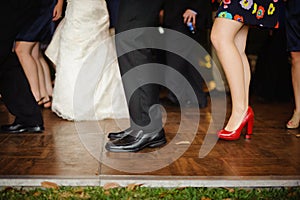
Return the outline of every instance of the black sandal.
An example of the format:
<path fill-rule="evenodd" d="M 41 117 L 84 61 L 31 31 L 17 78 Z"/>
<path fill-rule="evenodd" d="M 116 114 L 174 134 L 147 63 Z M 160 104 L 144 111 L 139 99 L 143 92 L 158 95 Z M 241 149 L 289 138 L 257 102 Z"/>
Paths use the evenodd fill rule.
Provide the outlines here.
<path fill-rule="evenodd" d="M 38 101 L 36 101 L 39 106 L 42 106 L 44 104 L 43 101 L 45 97 L 40 98 Z"/>
<path fill-rule="evenodd" d="M 50 97 L 49 95 L 49 99 L 44 102 L 43 103 L 43 108 L 48 108 L 46 109 L 50 108 L 51 108 L 52 103 L 51 105 L 52 99 L 51 95 Z"/>

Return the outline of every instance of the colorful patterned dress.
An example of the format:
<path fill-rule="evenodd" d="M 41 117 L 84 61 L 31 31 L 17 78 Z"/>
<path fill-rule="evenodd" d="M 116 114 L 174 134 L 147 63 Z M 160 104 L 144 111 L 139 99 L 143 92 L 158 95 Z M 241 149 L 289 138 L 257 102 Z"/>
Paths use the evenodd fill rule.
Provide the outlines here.
<path fill-rule="evenodd" d="M 217 12 L 216 17 L 226 18 L 234 20 L 239 21 L 245 24 L 250 25 L 268 28 L 278 27 L 279 8 L 282 1 L 280 0 L 222 0 Z"/>

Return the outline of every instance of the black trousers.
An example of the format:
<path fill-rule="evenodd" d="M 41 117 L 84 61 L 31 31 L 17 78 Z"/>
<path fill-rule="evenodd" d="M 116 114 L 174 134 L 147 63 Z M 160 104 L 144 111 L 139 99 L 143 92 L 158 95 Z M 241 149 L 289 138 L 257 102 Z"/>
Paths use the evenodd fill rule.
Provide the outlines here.
<path fill-rule="evenodd" d="M 27 125 L 43 125 L 43 121 L 41 111 L 35 100 L 28 83 L 22 68 L 16 55 L 12 50 L 14 40 L 18 32 L 23 28 L 22 25 L 29 19 L 30 13 L 30 9 L 25 9 L 21 8 L 17 11 L 15 7 L 13 7 L 11 2 L 1 3 L 0 16 L 3 21 L 0 22 L 1 29 L 0 38 L 0 93 L 4 102 L 10 113 L 14 115 L 16 123 L 21 123 Z"/>
<path fill-rule="evenodd" d="M 118 17 L 116 28 L 116 44 L 121 75 L 124 77 L 133 69 L 143 64 L 156 63 L 153 49 L 137 49 L 122 55 L 126 49 L 134 49 L 136 42 L 142 43 L 150 41 L 144 41 L 143 36 L 144 35 L 143 31 L 133 34 L 129 37 L 123 37 L 122 32 L 125 31 L 143 27 L 153 27 L 158 25 L 159 12 L 162 7 L 163 0 L 124 0 L 120 1 Z M 151 76 L 155 76 L 155 72 L 148 73 L 143 70 L 137 70 L 132 77 L 125 79 L 123 77 L 123 83 L 128 104 L 131 120 L 131 128 L 136 129 L 142 129 L 148 131 L 156 131 L 162 129 L 162 119 L 160 107 L 155 105 L 159 103 L 159 85 L 155 84 L 143 84 L 143 79 L 151 79 Z M 132 88 L 137 88 L 132 95 Z"/>

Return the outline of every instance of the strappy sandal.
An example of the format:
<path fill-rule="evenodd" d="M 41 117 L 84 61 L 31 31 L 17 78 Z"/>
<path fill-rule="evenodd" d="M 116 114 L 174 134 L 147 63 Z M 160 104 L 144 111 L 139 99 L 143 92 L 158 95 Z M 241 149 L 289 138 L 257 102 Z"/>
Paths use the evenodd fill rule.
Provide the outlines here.
<path fill-rule="evenodd" d="M 53 97 L 49 96 L 49 99 L 43 102 L 43 108 L 47 108 L 45 109 L 51 108 L 52 102 L 52 98 Z"/>
<path fill-rule="evenodd" d="M 39 106 L 42 106 L 44 104 L 43 101 L 45 97 L 40 98 L 38 101 L 36 101 Z"/>
<path fill-rule="evenodd" d="M 290 129 L 295 129 L 299 127 L 300 115 L 300 113 L 298 113 L 294 111 L 294 113 L 292 117 L 288 122 L 286 125 L 287 128 Z"/>

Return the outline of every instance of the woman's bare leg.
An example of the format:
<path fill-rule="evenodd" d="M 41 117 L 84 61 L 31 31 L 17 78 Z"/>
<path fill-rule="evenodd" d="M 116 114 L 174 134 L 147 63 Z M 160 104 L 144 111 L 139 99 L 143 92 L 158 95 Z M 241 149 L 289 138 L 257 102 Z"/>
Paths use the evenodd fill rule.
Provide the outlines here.
<path fill-rule="evenodd" d="M 227 78 L 230 89 L 232 102 L 232 110 L 231 115 L 225 129 L 229 131 L 236 130 L 240 124 L 246 112 L 248 107 L 248 103 L 250 75 L 250 69 L 246 69 L 249 65 L 248 60 L 246 63 L 246 59 L 244 52 L 248 30 L 242 23 L 232 20 L 221 18 L 216 18 L 212 29 L 211 38 L 213 44 L 216 50 L 216 52 L 221 63 Z"/>
<path fill-rule="evenodd" d="M 249 28 L 248 26 L 243 26 L 243 27 L 237 34 L 235 39 L 235 43 L 239 51 L 240 55 L 242 59 L 243 64 L 244 76 L 244 83 L 246 98 L 245 96 L 246 104 L 247 105 L 249 105 L 249 92 L 251 75 L 250 66 L 247 56 L 245 52 L 247 39 Z"/>
<path fill-rule="evenodd" d="M 46 81 L 44 69 L 41 62 L 40 61 L 40 43 L 36 43 L 36 44 L 33 49 L 32 54 L 37 64 L 38 71 L 38 75 L 39 81 L 40 93 L 43 99 L 42 100 L 41 104 L 43 104 L 43 107 L 48 108 L 51 106 L 50 97 L 48 94 L 48 92 L 46 86 Z"/>
<path fill-rule="evenodd" d="M 295 104 L 295 112 L 300 113 L 300 52 L 291 52 L 292 62 L 292 81 L 294 94 Z"/>
<path fill-rule="evenodd" d="M 50 72 L 50 68 L 44 57 L 43 53 L 40 50 L 39 52 L 39 60 L 43 68 L 45 80 L 46 89 L 48 94 L 48 96 L 52 96 L 53 89 L 52 84 L 51 76 Z"/>
<path fill-rule="evenodd" d="M 36 42 L 17 41 L 15 47 L 15 51 L 18 57 L 26 76 L 30 85 L 30 87 L 34 96 L 36 100 L 36 101 L 40 101 L 42 97 L 40 93 L 39 83 L 38 72 L 37 64 L 35 60 L 32 55 L 32 52 Z"/>
<path fill-rule="evenodd" d="M 294 113 L 291 119 L 288 121 L 287 126 L 289 128 L 297 128 L 299 127 L 300 115 L 300 73 L 300 52 L 291 52 L 292 64 L 292 68 L 291 72 L 293 89 L 294 93 L 294 97 L 295 105 Z"/>

